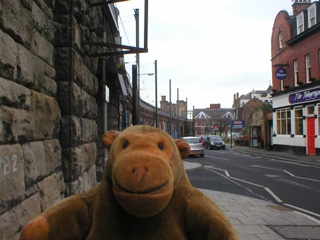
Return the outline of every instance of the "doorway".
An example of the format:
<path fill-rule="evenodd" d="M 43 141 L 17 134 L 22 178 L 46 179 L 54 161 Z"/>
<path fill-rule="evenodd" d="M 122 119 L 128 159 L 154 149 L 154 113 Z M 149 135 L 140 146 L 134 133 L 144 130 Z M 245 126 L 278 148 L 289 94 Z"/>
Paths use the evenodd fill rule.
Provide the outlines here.
<path fill-rule="evenodd" d="M 307 154 L 311 155 L 315 155 L 315 117 L 308 117 L 307 120 Z"/>

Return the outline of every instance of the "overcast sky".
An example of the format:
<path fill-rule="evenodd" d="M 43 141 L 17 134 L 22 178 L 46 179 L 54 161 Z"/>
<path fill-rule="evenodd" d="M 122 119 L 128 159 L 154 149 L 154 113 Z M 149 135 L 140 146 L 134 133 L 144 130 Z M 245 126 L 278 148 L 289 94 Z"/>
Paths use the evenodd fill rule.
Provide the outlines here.
<path fill-rule="evenodd" d="M 212 103 L 220 103 L 223 108 L 232 107 L 233 95 L 239 91 L 240 96 L 253 90 L 266 90 L 271 83 L 271 37 L 274 20 L 279 11 L 285 10 L 292 14 L 292 0 L 224 0 L 216 1 L 210 0 L 194 1 L 172 0 L 149 0 L 149 16 L 148 53 L 140 54 L 140 74 L 154 73 L 154 60 L 158 60 L 158 101 L 164 94 L 169 101 L 169 79 L 172 80 L 171 102 L 176 102 L 177 96 L 177 88 L 179 88 L 179 100 L 188 100 L 188 110 L 192 110 L 193 105 L 196 108 L 207 108 Z M 132 1 L 117 3 L 121 19 L 119 23 L 123 44 L 135 45 L 135 28 L 134 9 L 138 8 L 140 12 L 140 46 L 143 46 L 143 26 L 144 0 L 130 0 Z M 142 99 L 154 105 L 155 93 L 154 76 L 141 75 L 140 85 L 141 89 L 140 94 Z M 126 55 L 125 58 L 127 70 L 130 76 L 132 75 L 131 65 L 135 63 L 135 55 Z"/>

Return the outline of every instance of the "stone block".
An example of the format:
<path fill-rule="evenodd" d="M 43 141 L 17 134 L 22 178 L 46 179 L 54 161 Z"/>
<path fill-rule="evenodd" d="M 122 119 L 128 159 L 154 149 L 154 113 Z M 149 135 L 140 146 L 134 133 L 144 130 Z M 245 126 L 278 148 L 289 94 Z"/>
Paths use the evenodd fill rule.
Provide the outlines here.
<path fill-rule="evenodd" d="M 12 37 L 0 30 L 0 76 L 1 76 L 7 79 L 11 79 L 12 80 L 16 78 L 17 72 L 17 67 L 16 69 L 17 61 L 18 49 L 16 44 Z"/>
<path fill-rule="evenodd" d="M 35 140 L 50 139 L 58 138 L 60 126 L 60 109 L 55 99 L 46 95 L 33 91 L 31 91 L 30 100 L 30 108 L 27 112 L 27 110 L 11 108 L 5 106 L 1 106 L 2 114 L 2 136 L 0 140 L 5 143 L 10 142 L 22 142 Z"/>
<path fill-rule="evenodd" d="M 50 140 L 47 140 L 43 141 L 44 149 L 45 153 L 46 165 L 46 170 L 48 174 L 50 174 L 60 169 L 61 169 L 61 149 L 60 144 L 58 139 L 54 139 Z"/>
<path fill-rule="evenodd" d="M 23 154 L 21 146 L 18 144 L 13 145 L 0 145 L 0 214 L 5 211 L 13 205 L 15 201 L 24 199 L 25 187 L 23 161 Z"/>
<path fill-rule="evenodd" d="M 31 103 L 31 107 L 30 112 L 33 116 L 34 128 L 34 140 L 45 139 L 53 139 L 58 138 L 60 129 L 60 121 L 61 117 L 60 113 L 60 109 L 56 100 L 52 97 L 33 91 L 32 92 Z"/>
<path fill-rule="evenodd" d="M 87 65 L 84 64 L 83 60 L 80 55 L 76 52 L 74 52 L 73 66 L 74 66 L 73 76 L 73 80 L 82 88 L 91 95 L 95 96 L 97 94 L 98 90 L 98 81 L 96 76 L 90 70 Z"/>
<path fill-rule="evenodd" d="M 0 138 L 0 139 L 2 143 L 17 142 L 29 141 L 29 140 L 33 139 L 33 136 L 34 126 L 32 122 L 33 117 L 32 116 L 28 111 L 21 109 L 10 108 L 5 106 L 1 106 L 2 118 L 2 134 Z"/>
<path fill-rule="evenodd" d="M 70 82 L 58 82 L 58 96 L 59 96 L 58 100 L 61 106 L 62 114 L 70 114 L 72 111 L 73 115 L 74 115 L 91 119 L 95 119 L 97 116 L 97 109 L 98 109 L 96 101 L 94 97 L 90 95 L 73 82 L 69 83 Z M 72 110 L 70 108 L 70 102 L 71 106 Z"/>
<path fill-rule="evenodd" d="M 30 142 L 22 145 L 24 158 L 25 183 L 27 187 L 33 184 L 38 180 L 42 178 L 47 175 L 46 164 L 46 160 L 45 155 L 44 146 L 42 141 L 39 141 L 35 142 Z"/>
<path fill-rule="evenodd" d="M 94 186 L 97 184 L 96 175 L 96 167 L 94 164 L 88 171 L 84 172 L 82 176 L 78 177 L 80 178 L 70 183 L 66 183 L 66 196 L 69 196 L 89 190 Z"/>
<path fill-rule="evenodd" d="M 62 148 L 66 148 L 79 144 L 87 143 L 93 141 L 97 140 L 97 125 L 95 121 L 96 120 L 92 120 L 84 118 L 79 118 L 75 116 L 67 116 L 62 118 L 61 123 L 61 127 L 60 140 Z M 72 140 L 72 145 L 71 143 Z"/>
<path fill-rule="evenodd" d="M 32 18 L 34 22 L 34 28 L 43 36 L 50 42 L 53 43 L 54 35 L 55 30 L 56 32 L 56 27 L 53 23 L 53 16 L 52 9 L 48 8 L 44 2 L 40 0 L 36 0 L 38 1 L 33 1 L 32 8 Z"/>
<path fill-rule="evenodd" d="M 0 77 L 0 105 L 4 105 L 12 107 L 26 109 L 30 109 L 30 101 L 31 91 L 27 88 L 23 86 L 12 81 L 6 80 L 5 79 Z"/>
<path fill-rule="evenodd" d="M 27 4 L 22 4 L 21 1 L 15 0 L 11 1 L 2 1 L 2 10 L 0 16 L 0 25 L 4 31 L 10 34 L 15 40 L 23 45 L 27 48 L 30 49 L 33 30 L 32 14 L 29 8 L 24 7 L 29 5 Z"/>
<path fill-rule="evenodd" d="M 72 32 L 70 29 L 70 24 L 71 18 L 73 21 L 73 17 L 70 15 L 64 15 L 56 14 L 55 16 L 56 28 L 56 32 L 55 36 L 56 38 L 56 42 L 57 46 L 70 46 L 70 39 Z"/>
<path fill-rule="evenodd" d="M 34 32 L 33 36 L 32 37 L 31 48 L 31 52 L 42 59 L 44 62 L 52 66 L 53 66 L 54 63 L 52 62 L 54 61 L 53 56 L 54 52 L 54 48 L 53 44 L 42 35 L 38 32 Z"/>
<path fill-rule="evenodd" d="M 65 185 L 62 172 L 60 171 L 58 172 L 53 174 L 43 179 L 42 181 L 38 182 L 39 192 L 40 192 L 41 210 L 43 211 L 47 209 L 53 205 L 55 203 L 63 199 L 65 194 Z"/>
<path fill-rule="evenodd" d="M 18 240 L 19 238 L 20 232 L 23 226 L 24 226 L 31 220 L 37 216 L 41 213 L 40 204 L 40 199 L 39 194 L 36 194 L 25 200 L 19 205 L 11 209 L 0 216 L 0 235 L 2 240 Z"/>
<path fill-rule="evenodd" d="M 74 181 L 79 178 L 82 174 L 94 164 L 96 160 L 97 150 L 95 142 L 91 142 L 91 143 L 84 144 L 70 149 L 64 149 L 63 152 L 63 158 L 62 165 L 66 182 L 70 182 Z"/>
<path fill-rule="evenodd" d="M 44 76 L 44 72 L 43 61 L 37 57 L 27 49 L 20 45 L 16 45 L 18 46 L 18 50 L 17 75 L 16 81 L 21 84 L 35 90 L 39 91 L 44 83 L 45 79 Z"/>
<path fill-rule="evenodd" d="M 69 60 L 69 53 L 70 55 L 72 51 L 70 48 L 62 47 L 61 48 L 57 48 L 56 56 L 57 62 L 56 60 L 57 77 L 57 81 L 66 81 L 66 82 L 70 81 L 70 72 L 72 67 L 71 63 L 72 64 Z"/>

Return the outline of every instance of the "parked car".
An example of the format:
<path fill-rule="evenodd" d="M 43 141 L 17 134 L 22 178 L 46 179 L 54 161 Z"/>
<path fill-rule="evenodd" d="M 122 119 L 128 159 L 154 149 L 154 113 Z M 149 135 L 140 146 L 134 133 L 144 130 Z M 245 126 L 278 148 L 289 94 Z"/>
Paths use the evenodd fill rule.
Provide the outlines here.
<path fill-rule="evenodd" d="M 207 137 L 206 146 L 205 144 L 206 149 L 223 149 L 224 151 L 225 147 L 225 144 L 221 137 L 218 135 L 212 135 Z"/>
<path fill-rule="evenodd" d="M 200 155 L 200 157 L 204 157 L 204 144 L 201 142 L 199 137 L 183 137 L 182 139 L 188 143 L 190 147 L 190 155 Z"/>
<path fill-rule="evenodd" d="M 207 139 L 208 136 L 206 135 L 203 135 L 199 136 L 200 140 L 204 145 L 205 146 Z"/>

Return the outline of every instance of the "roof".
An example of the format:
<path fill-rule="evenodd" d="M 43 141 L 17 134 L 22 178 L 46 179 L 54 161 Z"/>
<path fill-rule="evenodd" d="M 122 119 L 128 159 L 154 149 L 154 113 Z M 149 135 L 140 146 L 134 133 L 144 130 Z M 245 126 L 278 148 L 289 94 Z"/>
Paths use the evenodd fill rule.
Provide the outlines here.
<path fill-rule="evenodd" d="M 195 119 L 207 119 L 212 118 L 210 116 L 202 111 L 200 113 L 196 115 Z"/>
<path fill-rule="evenodd" d="M 193 118 L 198 119 L 219 119 L 219 118 L 224 116 L 228 118 L 232 118 L 234 109 L 232 108 L 223 108 L 219 109 L 194 109 L 194 113 L 193 111 L 195 117 Z M 205 116 L 202 114 L 204 114 L 208 117 L 204 118 L 205 117 L 200 118 L 200 116 Z"/>

